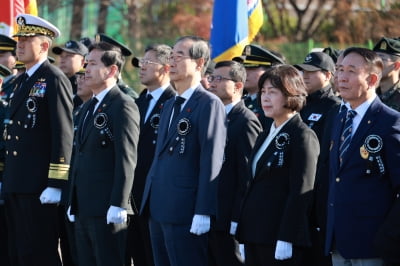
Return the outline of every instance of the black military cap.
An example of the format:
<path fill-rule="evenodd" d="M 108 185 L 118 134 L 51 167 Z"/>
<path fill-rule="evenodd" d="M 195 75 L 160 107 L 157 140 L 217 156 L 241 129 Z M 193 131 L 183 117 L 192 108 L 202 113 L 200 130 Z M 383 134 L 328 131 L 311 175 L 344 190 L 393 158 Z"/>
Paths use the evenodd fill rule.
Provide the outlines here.
<path fill-rule="evenodd" d="M 0 64 L 0 77 L 5 77 L 11 74 L 11 70 L 10 70 L 6 67 L 4 65 Z"/>
<path fill-rule="evenodd" d="M 332 47 L 327 47 L 323 49 L 322 52 L 327 54 L 332 58 L 335 63 L 337 62 L 337 58 L 338 58 L 340 54 L 340 50 L 336 49 Z"/>
<path fill-rule="evenodd" d="M 374 46 L 373 51 L 386 53 L 389 54 L 397 56 L 400 56 L 400 38 L 388 38 L 384 37 Z"/>
<path fill-rule="evenodd" d="M 133 55 L 132 54 L 132 52 L 128 47 L 112 38 L 102 33 L 98 33 L 100 34 L 96 34 L 95 38 L 95 42 L 100 42 L 100 41 L 109 43 L 110 44 L 118 47 L 121 49 L 122 55 L 127 56 Z"/>
<path fill-rule="evenodd" d="M 305 58 L 303 63 L 294 65 L 297 68 L 301 70 L 310 71 L 310 72 L 315 71 L 324 70 L 333 73 L 335 72 L 335 63 L 334 63 L 332 58 L 327 54 L 322 52 L 313 52 L 308 54 Z"/>
<path fill-rule="evenodd" d="M 15 52 L 17 42 L 13 39 L 5 35 L 1 34 L 0 35 L 0 52 L 7 52 L 5 51 Z"/>
<path fill-rule="evenodd" d="M 52 49 L 53 53 L 59 55 L 64 51 L 70 53 L 74 54 L 78 54 L 84 56 L 88 53 L 88 49 L 87 48 L 83 43 L 72 40 L 69 41 L 64 44 L 64 47 L 57 46 Z"/>
<path fill-rule="evenodd" d="M 270 66 L 277 63 L 284 64 L 284 60 L 272 52 L 258 45 L 250 44 L 251 45 L 246 45 L 243 51 L 242 56 L 233 58 L 232 60 L 235 61 L 242 63 L 246 68 L 251 68 L 263 66 Z"/>

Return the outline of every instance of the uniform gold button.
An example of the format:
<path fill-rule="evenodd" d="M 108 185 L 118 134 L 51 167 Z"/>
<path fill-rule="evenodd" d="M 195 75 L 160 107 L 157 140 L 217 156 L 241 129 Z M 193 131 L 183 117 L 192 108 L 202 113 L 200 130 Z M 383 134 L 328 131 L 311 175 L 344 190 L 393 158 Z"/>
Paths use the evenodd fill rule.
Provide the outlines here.
<path fill-rule="evenodd" d="M 17 151 L 13 151 L 13 155 L 16 156 L 17 156 Z"/>
<path fill-rule="evenodd" d="M 14 137 L 17 139 L 15 140 L 19 140 L 19 137 L 18 136 Z"/>
<path fill-rule="evenodd" d="M 338 176 L 336 179 L 336 182 L 340 182 L 340 178 Z"/>

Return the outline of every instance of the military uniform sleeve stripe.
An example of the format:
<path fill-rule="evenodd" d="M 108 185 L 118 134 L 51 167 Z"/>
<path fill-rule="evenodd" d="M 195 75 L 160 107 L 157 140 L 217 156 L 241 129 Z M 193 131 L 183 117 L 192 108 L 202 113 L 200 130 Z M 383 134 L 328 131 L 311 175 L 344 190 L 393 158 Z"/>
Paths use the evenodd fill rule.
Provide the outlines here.
<path fill-rule="evenodd" d="M 53 164 L 51 163 L 50 165 L 48 177 L 49 178 L 53 179 L 68 180 L 68 175 L 70 166 L 67 164 Z"/>

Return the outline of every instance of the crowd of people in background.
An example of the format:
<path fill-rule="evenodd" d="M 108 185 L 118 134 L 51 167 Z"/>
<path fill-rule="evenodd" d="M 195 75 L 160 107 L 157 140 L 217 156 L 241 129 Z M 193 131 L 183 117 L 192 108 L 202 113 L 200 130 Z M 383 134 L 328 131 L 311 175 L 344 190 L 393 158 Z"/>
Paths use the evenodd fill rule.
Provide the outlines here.
<path fill-rule="evenodd" d="M 0 35 L 0 127 L 3 137 L 0 142 L 0 265 L 43 266 L 71 265 L 200 266 L 400 266 L 400 38 L 382 37 L 372 49 L 353 47 L 339 50 L 329 47 L 305 55 L 304 61 L 291 65 L 282 54 L 255 44 L 246 45 L 242 54 L 229 60 L 216 62 L 211 61 L 209 42 L 197 36 L 182 36 L 172 45 L 150 44 L 140 56 L 134 56 L 127 46 L 102 33 L 53 47 L 53 42 L 60 34 L 58 28 L 40 17 L 22 14 L 16 18 L 18 28 L 13 36 Z M 137 70 L 144 89 L 139 94 L 122 81 L 122 70 L 127 61 Z M 51 63 L 50 50 L 57 58 Z"/>

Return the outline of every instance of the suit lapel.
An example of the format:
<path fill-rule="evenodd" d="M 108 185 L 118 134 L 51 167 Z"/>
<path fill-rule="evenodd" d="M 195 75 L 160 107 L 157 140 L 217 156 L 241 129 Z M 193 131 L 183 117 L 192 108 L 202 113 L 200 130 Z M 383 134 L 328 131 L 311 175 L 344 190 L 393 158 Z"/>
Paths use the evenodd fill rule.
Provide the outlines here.
<path fill-rule="evenodd" d="M 349 160 L 349 156 L 359 153 L 354 149 L 358 149 L 362 146 L 365 139 L 365 136 L 374 123 L 374 122 L 377 118 L 380 112 L 381 107 L 379 106 L 380 101 L 378 97 L 376 97 L 376 98 L 371 104 L 361 121 L 354 135 L 351 140 L 348 150 L 345 154 L 343 159 L 342 168 Z"/>
<path fill-rule="evenodd" d="M 275 156 L 274 154 L 277 150 L 276 146 L 275 145 L 275 137 L 274 137 L 260 158 L 257 163 L 256 169 L 254 177 L 255 180 L 261 177 L 262 177 L 264 172 L 270 168 L 267 164 L 267 163 L 271 156 Z M 297 127 L 302 121 L 301 120 L 299 114 L 297 114 L 289 120 L 286 125 L 283 126 L 276 135 L 277 137 L 281 132 L 283 133 L 284 132 L 288 134 L 290 139 L 293 134 L 293 128 Z M 288 147 L 285 147 L 284 152 L 287 152 Z M 266 136 L 264 139 L 265 140 Z"/>
<path fill-rule="evenodd" d="M 97 114 L 101 112 L 105 112 L 111 104 L 114 98 L 119 92 L 119 88 L 115 86 L 106 94 L 106 95 L 95 110 L 93 115 L 89 122 L 87 123 L 89 123 L 87 127 L 86 132 L 83 132 L 83 138 L 81 144 L 84 144 L 94 127 L 94 120 Z M 80 122 L 80 127 L 82 130 L 83 121 L 87 111 L 88 105 L 86 105 L 86 107 L 84 111 L 84 115 Z"/>
<path fill-rule="evenodd" d="M 172 102 L 170 106 L 168 106 L 166 121 L 167 125 L 166 126 L 166 136 L 162 144 L 162 149 L 159 151 L 161 152 L 166 148 L 171 141 L 171 139 L 175 138 L 178 133 L 177 132 L 177 126 L 179 122 L 182 118 L 190 118 L 194 112 L 196 107 L 198 103 L 198 97 L 200 97 L 199 90 L 199 88 L 197 88 L 192 95 L 180 113 L 175 121 L 171 123 L 171 124 L 168 131 L 168 128 L 169 122 L 173 107 L 174 103 L 173 99 Z M 160 134 L 162 133 L 161 131 Z"/>
<path fill-rule="evenodd" d="M 141 129 L 144 132 L 140 133 L 143 135 L 150 130 L 155 130 L 156 128 L 152 127 L 157 125 L 152 125 L 152 117 L 154 120 L 154 116 L 160 115 L 160 114 L 164 107 L 164 103 L 175 94 L 171 87 L 167 87 L 167 89 L 165 90 L 157 101 L 152 110 L 147 120 L 143 125 Z M 159 123 L 157 126 L 159 127 Z"/>
<path fill-rule="evenodd" d="M 27 98 L 31 89 L 35 83 L 42 74 L 42 73 L 46 68 L 47 70 L 47 61 L 45 61 L 35 72 L 20 88 L 17 87 L 14 93 L 14 97 L 13 97 L 11 106 L 10 107 L 10 118 L 12 118 L 18 108 L 23 102 L 23 100 Z M 23 77 L 22 74 L 18 79 L 17 85 L 18 87 Z M 51 88 L 46 88 L 49 89 Z"/>

